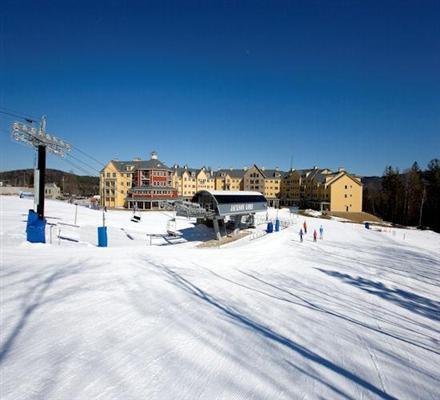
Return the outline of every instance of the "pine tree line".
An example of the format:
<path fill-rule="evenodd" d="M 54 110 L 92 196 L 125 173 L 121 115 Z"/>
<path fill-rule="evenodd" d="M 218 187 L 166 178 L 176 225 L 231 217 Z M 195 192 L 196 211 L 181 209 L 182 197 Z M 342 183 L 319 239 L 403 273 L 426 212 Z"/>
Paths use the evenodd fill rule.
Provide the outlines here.
<path fill-rule="evenodd" d="M 417 162 L 414 162 L 411 168 L 400 172 L 398 168 L 393 168 L 391 165 L 386 167 L 380 184 L 364 186 L 364 211 L 372 213 L 379 216 L 387 221 L 402 225 L 428 227 L 440 233 L 440 159 L 432 159 L 425 170 L 421 170 Z"/>

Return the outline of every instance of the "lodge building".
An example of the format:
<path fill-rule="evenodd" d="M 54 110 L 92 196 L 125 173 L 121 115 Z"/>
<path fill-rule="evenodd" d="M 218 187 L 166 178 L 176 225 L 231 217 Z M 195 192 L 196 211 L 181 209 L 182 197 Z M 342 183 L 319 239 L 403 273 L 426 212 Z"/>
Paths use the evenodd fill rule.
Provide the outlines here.
<path fill-rule="evenodd" d="M 154 210 L 163 208 L 165 201 L 177 198 L 177 191 L 173 186 L 173 171 L 165 164 L 158 160 L 157 153 L 153 151 L 150 160 L 146 161 L 135 159 L 132 162 L 111 160 L 101 172 L 100 177 L 101 205 L 112 208 L 125 207 L 132 209 L 147 210 Z"/>
<path fill-rule="evenodd" d="M 182 199 L 189 200 L 200 190 L 233 191 L 252 191 L 262 193 L 267 200 L 268 206 L 277 207 L 285 206 L 289 207 L 312 208 L 323 211 L 362 212 L 362 184 L 360 178 L 347 172 L 342 168 L 335 171 L 325 168 L 314 167 L 309 169 L 282 171 L 278 168 L 268 169 L 255 165 L 241 169 L 221 169 L 214 171 L 208 167 L 202 167 L 198 169 L 176 165 L 170 168 L 158 159 L 156 152 L 152 152 L 150 160 L 144 161 L 137 159 L 130 161 L 111 160 L 100 173 L 100 185 L 101 205 L 110 208 L 124 208 L 144 210 L 155 210 L 162 209 L 168 200 Z"/>

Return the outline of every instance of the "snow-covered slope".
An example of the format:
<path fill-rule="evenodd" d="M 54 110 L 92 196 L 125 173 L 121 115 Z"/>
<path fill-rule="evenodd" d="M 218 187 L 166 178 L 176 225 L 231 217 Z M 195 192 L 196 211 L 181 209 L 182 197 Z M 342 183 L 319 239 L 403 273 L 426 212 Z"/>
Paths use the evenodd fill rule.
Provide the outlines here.
<path fill-rule="evenodd" d="M 360 399 L 364 398 L 437 399 L 440 385 L 440 236 L 434 233 L 405 230 L 378 232 L 366 230 L 360 225 L 308 218 L 309 233 L 302 244 L 298 239 L 298 225 L 253 241 L 245 239 L 223 248 L 196 248 L 197 239 L 203 238 L 203 232 L 194 232 L 191 222 L 179 219 L 178 228 L 185 232 L 185 244 L 146 246 L 145 233 L 165 232 L 170 213 L 144 213 L 140 224 L 130 223 L 130 213 L 122 211 L 107 212 L 110 248 L 95 248 L 96 228 L 101 222 L 101 212 L 78 208 L 78 222 L 81 226 L 81 243 L 32 245 L 25 242 L 23 216 L 32 203 L 28 200 L 0 197 L 1 227 L 1 399 L 299 399 L 326 398 Z M 47 201 L 47 215 L 73 223 L 74 205 Z M 323 224 L 325 239 L 313 244 L 310 232 Z M 135 234 L 135 240 L 128 239 L 126 231 Z"/>

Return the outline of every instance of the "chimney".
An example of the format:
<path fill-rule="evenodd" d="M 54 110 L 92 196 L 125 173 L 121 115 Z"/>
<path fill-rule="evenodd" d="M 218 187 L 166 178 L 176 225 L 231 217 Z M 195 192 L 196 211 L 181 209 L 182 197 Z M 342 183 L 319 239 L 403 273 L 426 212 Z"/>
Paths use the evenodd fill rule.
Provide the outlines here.
<path fill-rule="evenodd" d="M 157 160 L 158 156 L 157 157 L 157 153 L 156 151 L 152 151 L 151 154 L 151 159 L 156 160 Z"/>

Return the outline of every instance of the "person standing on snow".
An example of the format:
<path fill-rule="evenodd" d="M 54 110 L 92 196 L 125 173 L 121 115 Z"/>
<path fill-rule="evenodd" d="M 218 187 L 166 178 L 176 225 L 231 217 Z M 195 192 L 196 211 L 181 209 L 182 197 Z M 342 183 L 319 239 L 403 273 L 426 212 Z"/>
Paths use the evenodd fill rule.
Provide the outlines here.
<path fill-rule="evenodd" d="M 302 227 L 299 232 L 300 240 L 301 244 L 303 241 L 303 232 Z"/>
<path fill-rule="evenodd" d="M 320 234 L 320 238 L 322 241 L 323 237 L 323 230 L 324 232 L 322 225 L 321 225 L 319 229 Z"/>
<path fill-rule="evenodd" d="M 307 225 L 305 220 L 303 224 L 304 230 L 304 234 L 307 234 Z"/>
<path fill-rule="evenodd" d="M 316 242 L 317 240 L 317 232 L 315 228 L 313 235 L 313 241 Z"/>

